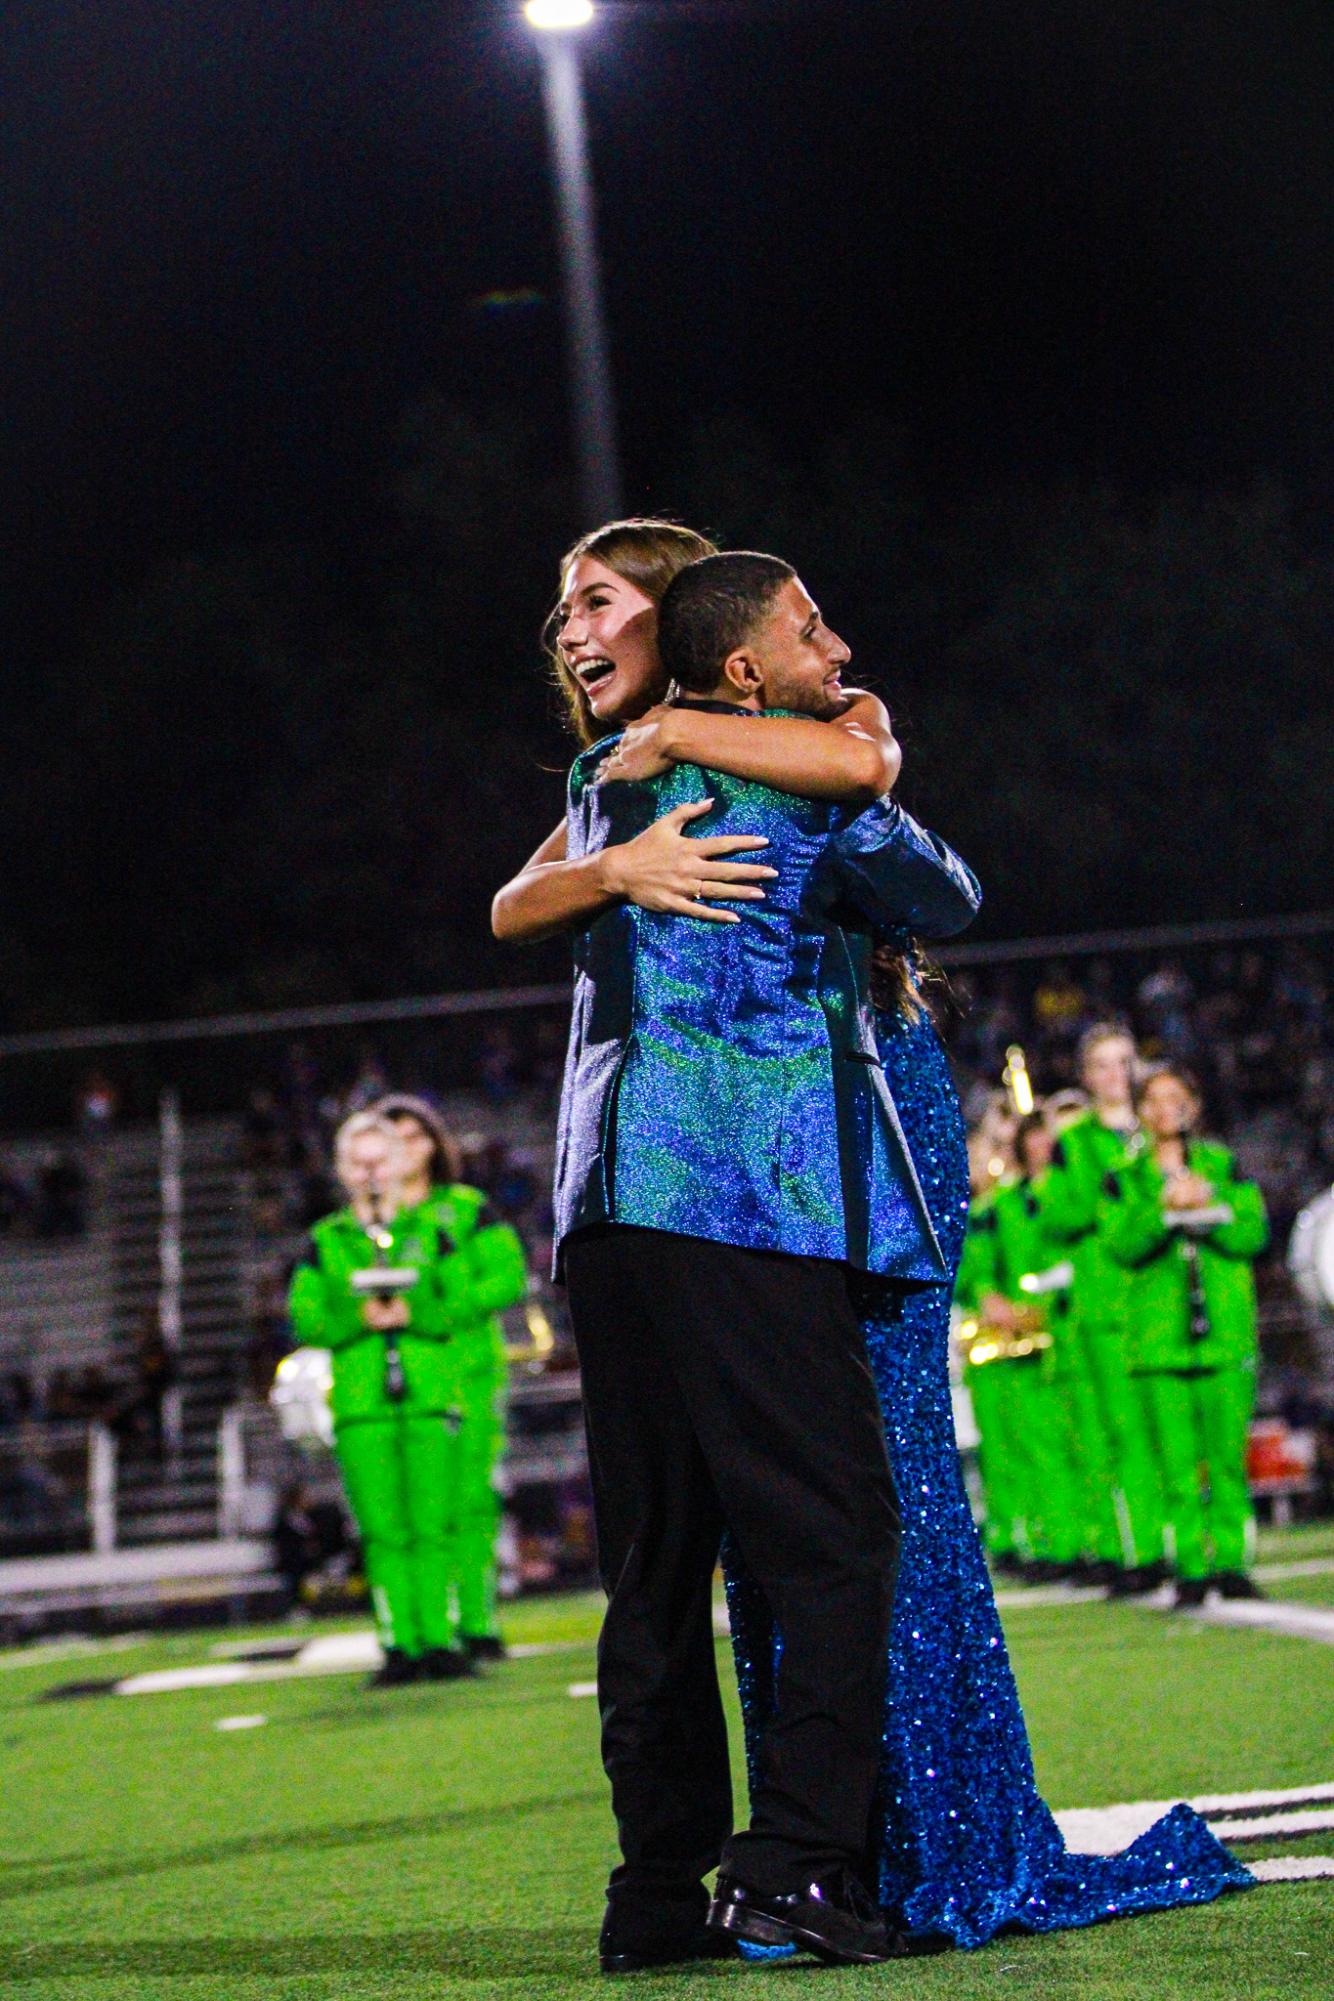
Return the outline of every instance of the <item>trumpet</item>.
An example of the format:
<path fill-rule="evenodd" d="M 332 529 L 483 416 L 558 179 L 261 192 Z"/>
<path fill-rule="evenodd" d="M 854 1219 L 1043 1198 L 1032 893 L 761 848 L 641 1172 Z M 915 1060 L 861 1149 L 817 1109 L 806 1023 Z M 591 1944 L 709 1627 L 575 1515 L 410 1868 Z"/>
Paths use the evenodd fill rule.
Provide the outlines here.
<path fill-rule="evenodd" d="M 975 1367 L 998 1361 L 1022 1359 L 1052 1347 L 1052 1336 L 1043 1324 L 1041 1315 L 1032 1308 L 1017 1308 L 1017 1326 L 1003 1327 L 969 1314 L 961 1320 L 955 1337 L 970 1364 Z"/>

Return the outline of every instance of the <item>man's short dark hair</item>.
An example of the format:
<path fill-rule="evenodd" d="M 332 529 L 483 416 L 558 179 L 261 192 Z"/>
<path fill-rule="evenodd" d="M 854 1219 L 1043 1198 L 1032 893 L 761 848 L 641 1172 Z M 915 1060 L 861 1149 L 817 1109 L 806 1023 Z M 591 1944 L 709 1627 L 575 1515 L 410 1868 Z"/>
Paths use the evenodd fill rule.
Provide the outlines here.
<path fill-rule="evenodd" d="M 679 571 L 668 586 L 659 606 L 658 644 L 666 674 L 687 694 L 706 695 L 715 690 L 727 657 L 750 638 L 770 610 L 781 588 L 797 574 L 789 564 L 772 555 L 749 551 L 736 551 L 702 557 Z"/>

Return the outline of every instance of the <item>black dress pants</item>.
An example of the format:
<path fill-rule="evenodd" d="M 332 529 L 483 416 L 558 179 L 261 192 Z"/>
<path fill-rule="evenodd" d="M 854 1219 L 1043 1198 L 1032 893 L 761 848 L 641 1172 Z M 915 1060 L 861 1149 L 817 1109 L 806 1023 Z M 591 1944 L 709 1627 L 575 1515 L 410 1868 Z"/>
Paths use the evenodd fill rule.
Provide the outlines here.
<path fill-rule="evenodd" d="M 601 1575 L 609 1599 L 597 1660 L 604 1752 L 624 1862 L 612 1877 L 611 1904 L 627 1916 L 702 1899 L 701 1878 L 720 1860 L 758 1892 L 788 1891 L 864 1854 L 878 1768 L 899 1519 L 876 1394 L 843 1264 L 770 1253 L 652 1230 L 612 1226 L 572 1236 L 564 1250 L 569 1301 L 581 1366 Z M 712 1579 L 725 1525 L 768 1601 L 782 1638 L 775 1715 L 766 1733 L 750 1829 L 733 1835 L 728 1753 L 712 1626 Z"/>

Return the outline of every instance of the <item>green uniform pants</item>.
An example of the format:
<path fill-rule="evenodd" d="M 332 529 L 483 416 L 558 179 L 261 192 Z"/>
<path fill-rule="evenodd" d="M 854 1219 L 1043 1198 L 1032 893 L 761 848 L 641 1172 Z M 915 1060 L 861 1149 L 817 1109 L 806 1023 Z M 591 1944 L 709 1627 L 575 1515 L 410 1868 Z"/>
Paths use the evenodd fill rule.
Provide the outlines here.
<path fill-rule="evenodd" d="M 1025 1470 L 1030 1484 L 1025 1509 L 1032 1554 L 1039 1560 L 1064 1564 L 1072 1563 L 1082 1552 L 1084 1536 L 1084 1507 L 1067 1404 L 1059 1384 L 1037 1359 L 1007 1365 L 1016 1376 L 1027 1449 Z"/>
<path fill-rule="evenodd" d="M 1107 1454 L 1106 1470 L 1117 1530 L 1117 1544 L 1111 1558 L 1133 1568 L 1158 1563 L 1163 1557 L 1163 1497 L 1159 1461 L 1145 1413 L 1144 1398 L 1127 1370 L 1123 1336 L 1118 1328 L 1089 1326 L 1082 1330 L 1081 1348 L 1096 1414 L 1095 1439 L 1084 1433 L 1085 1446 Z"/>
<path fill-rule="evenodd" d="M 338 1428 L 336 1446 L 347 1495 L 361 1535 L 380 1643 L 413 1656 L 452 1644 L 448 1531 L 455 1507 L 459 1453 L 454 1422 L 440 1415 L 400 1415 L 349 1421 Z"/>
<path fill-rule="evenodd" d="M 988 1554 L 994 1558 L 1029 1554 L 1016 1533 L 1022 1519 L 1020 1496 L 1022 1446 L 1016 1446 L 1014 1435 L 1014 1400 L 1008 1393 L 1008 1364 L 994 1361 L 967 1369 L 966 1379 L 979 1436 L 978 1467 L 981 1480 L 984 1517 L 984 1541 Z"/>
<path fill-rule="evenodd" d="M 979 1459 L 985 1515 L 985 1542 L 990 1555 L 1066 1563 L 1079 1553 L 1081 1527 L 1073 1464 L 1073 1443 L 1060 1393 L 1036 1357 L 991 1361 L 970 1369 L 967 1379 L 980 1438 Z"/>
<path fill-rule="evenodd" d="M 1255 1377 L 1248 1368 L 1210 1371 L 1153 1371 L 1135 1379 L 1158 1452 L 1177 1574 L 1185 1580 L 1200 1580 L 1216 1572 L 1242 1572 L 1247 1568 L 1253 1524 L 1246 1470 L 1247 1433 L 1253 1404 Z"/>
<path fill-rule="evenodd" d="M 459 1387 L 458 1473 L 450 1538 L 449 1567 L 454 1585 L 459 1631 L 464 1640 L 493 1636 L 496 1620 L 496 1542 L 501 1508 L 494 1478 L 505 1440 L 503 1413 L 504 1363 L 483 1365 L 464 1376 Z"/>

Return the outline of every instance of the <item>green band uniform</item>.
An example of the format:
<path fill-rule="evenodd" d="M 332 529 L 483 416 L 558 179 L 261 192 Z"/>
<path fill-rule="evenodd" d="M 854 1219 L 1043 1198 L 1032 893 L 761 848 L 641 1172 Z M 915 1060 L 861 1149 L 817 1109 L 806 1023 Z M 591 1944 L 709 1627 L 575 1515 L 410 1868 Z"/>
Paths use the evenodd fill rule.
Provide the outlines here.
<path fill-rule="evenodd" d="M 1141 1397 L 1130 1380 L 1127 1356 L 1127 1280 L 1125 1270 L 1109 1255 L 1099 1228 L 1099 1203 L 1107 1172 L 1125 1154 L 1127 1135 L 1106 1125 L 1092 1108 L 1066 1126 L 1056 1143 L 1052 1162 L 1037 1184 L 1044 1224 L 1074 1265 L 1073 1315 L 1064 1346 L 1062 1380 L 1084 1474 L 1083 1491 L 1089 1514 L 1084 1539 L 1092 1557 L 1133 1569 L 1158 1564 L 1163 1556 L 1163 1524 L 1160 1479 Z"/>
<path fill-rule="evenodd" d="M 331 1350 L 335 1443 L 349 1501 L 361 1535 L 381 1644 L 413 1657 L 452 1645 L 456 1634 L 455 1580 L 466 1456 L 462 1447 L 472 1359 L 489 1334 L 495 1299 L 512 1280 L 517 1238 L 504 1226 L 478 1229 L 484 1198 L 469 1189 L 451 1207 L 455 1229 L 443 1229 L 436 1201 L 398 1213 L 388 1225 L 387 1264 L 417 1269 L 419 1277 L 407 1295 L 410 1324 L 389 1337 L 366 1326 L 352 1276 L 376 1263 L 376 1250 L 354 1210 L 345 1209 L 317 1223 L 291 1281 L 289 1308 L 297 1341 Z M 401 1361 L 402 1395 L 391 1395 L 388 1364 L 391 1344 Z"/>
<path fill-rule="evenodd" d="M 1057 1371 L 1058 1348 L 1069 1317 L 1068 1289 L 1049 1285 L 1050 1274 L 1063 1260 L 1046 1231 L 1032 1183 L 1026 1178 L 1002 1186 L 974 1212 L 962 1271 L 964 1290 L 960 1301 L 974 1314 L 989 1292 L 1025 1311 L 1030 1325 L 1017 1336 L 982 1324 L 969 1345 L 967 1379 L 981 1438 L 980 1454 L 986 1511 L 988 1546 L 992 1554 L 1066 1566 L 1083 1552 L 1084 1510 L 1078 1488 L 1075 1445 Z"/>
<path fill-rule="evenodd" d="M 1163 1206 L 1164 1176 L 1150 1147 L 1124 1157 L 1108 1174 L 1100 1207 L 1100 1232 L 1108 1251 L 1127 1276 L 1129 1366 L 1158 1455 L 1177 1575 L 1189 1581 L 1246 1571 L 1253 1525 L 1245 1465 L 1248 1426 L 1253 1405 L 1258 1346 L 1253 1261 L 1268 1242 L 1268 1225 L 1261 1193 L 1256 1184 L 1237 1179 L 1232 1155 L 1216 1142 L 1197 1140 L 1187 1145 L 1188 1170 L 1210 1184 L 1217 1210 L 1231 1215 L 1200 1234 L 1172 1225 Z"/>
<path fill-rule="evenodd" d="M 497 1315 L 525 1298 L 528 1280 L 525 1252 L 516 1231 L 495 1219 L 482 1192 L 462 1183 L 433 1189 L 428 1205 L 445 1240 L 468 1248 L 473 1275 L 470 1315 L 454 1336 L 458 1460 L 450 1534 L 449 1564 L 459 1636 L 464 1642 L 496 1637 L 496 1544 L 501 1508 L 495 1479 L 505 1443 L 505 1391 L 507 1376 L 504 1334 Z"/>

